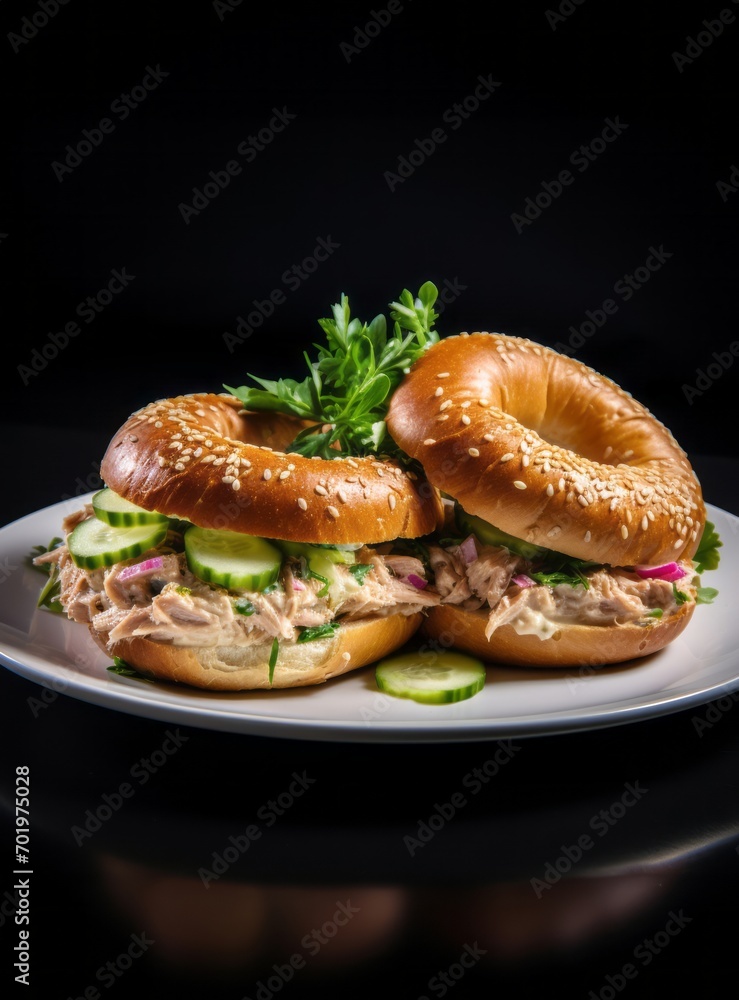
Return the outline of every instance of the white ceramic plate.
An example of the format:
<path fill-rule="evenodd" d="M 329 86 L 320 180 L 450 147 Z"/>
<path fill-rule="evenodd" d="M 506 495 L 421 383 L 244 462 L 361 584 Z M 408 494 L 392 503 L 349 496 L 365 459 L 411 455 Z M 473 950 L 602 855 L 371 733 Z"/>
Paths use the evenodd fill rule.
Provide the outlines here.
<path fill-rule="evenodd" d="M 144 682 L 115 675 L 106 669 L 111 663 L 93 642 L 84 626 L 35 607 L 44 578 L 24 561 L 34 545 L 45 544 L 61 532 L 61 520 L 90 498 L 91 494 L 40 510 L 0 529 L 0 660 L 12 671 L 40 685 L 93 704 L 147 718 L 208 729 L 272 737 L 351 742 L 457 742 L 557 734 L 623 724 L 684 710 L 718 699 L 739 687 L 739 617 L 734 601 L 739 589 L 739 517 L 709 505 L 709 515 L 723 540 L 720 568 L 704 575 L 702 583 L 720 589 L 715 604 L 699 606 L 683 634 L 664 650 L 627 666 L 565 671 L 512 669 L 489 666 L 486 688 L 470 700 L 446 706 L 425 706 L 379 693 L 371 666 L 316 687 L 272 692 L 219 693 Z"/>

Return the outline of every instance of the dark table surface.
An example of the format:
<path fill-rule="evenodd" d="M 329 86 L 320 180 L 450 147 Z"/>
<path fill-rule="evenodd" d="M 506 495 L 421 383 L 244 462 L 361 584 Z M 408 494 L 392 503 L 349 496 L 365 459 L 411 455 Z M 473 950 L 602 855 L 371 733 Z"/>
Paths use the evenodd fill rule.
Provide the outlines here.
<path fill-rule="evenodd" d="M 2 980 L 14 986 L 15 907 L 30 915 L 32 986 L 18 995 L 44 997 L 154 997 L 269 998 L 275 995 L 477 997 L 499 990 L 531 997 L 559 990 L 572 997 L 657 996 L 718 992 L 734 967 L 739 860 L 739 714 L 729 693 L 718 703 L 604 730 L 509 741 L 410 745 L 330 743 L 238 735 L 158 722 L 89 704 L 62 693 L 45 702 L 42 687 L 3 669 L 0 719 L 3 749 L 0 931 L 4 937 Z M 4 502 L 2 523 L 96 487 L 95 468 L 108 434 L 27 426 L 14 428 L 11 446 L 25 452 L 45 437 L 49 459 L 43 478 L 24 480 Z M 31 768 L 32 875 L 14 875 L 12 815 L 17 765 Z M 736 458 L 700 454 L 692 457 L 709 502 L 735 514 Z M 484 767 L 493 775 L 478 794 L 455 799 L 469 774 Z M 21 895 L 23 880 L 31 880 L 27 911 Z"/>

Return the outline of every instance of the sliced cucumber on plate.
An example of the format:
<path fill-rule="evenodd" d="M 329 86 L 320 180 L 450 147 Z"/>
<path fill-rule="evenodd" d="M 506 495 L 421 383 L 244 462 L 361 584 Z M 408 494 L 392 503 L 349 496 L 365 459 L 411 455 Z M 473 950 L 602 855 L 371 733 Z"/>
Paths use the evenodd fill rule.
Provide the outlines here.
<path fill-rule="evenodd" d="M 483 690 L 487 673 L 482 662 L 464 654 L 446 651 L 441 653 L 431 652 L 414 652 L 384 659 L 376 666 L 375 673 L 378 689 L 390 695 L 428 704 L 447 704 L 468 699 Z"/>

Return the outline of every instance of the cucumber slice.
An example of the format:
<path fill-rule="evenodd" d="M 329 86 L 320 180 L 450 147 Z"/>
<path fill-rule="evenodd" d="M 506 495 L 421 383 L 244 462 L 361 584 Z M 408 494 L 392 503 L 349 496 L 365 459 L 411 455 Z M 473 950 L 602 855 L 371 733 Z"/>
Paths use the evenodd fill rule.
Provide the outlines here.
<path fill-rule="evenodd" d="M 166 516 L 140 507 L 125 499 L 109 488 L 103 488 L 92 497 L 92 504 L 96 517 L 108 524 L 118 527 L 127 527 L 148 524 L 160 523 L 167 520 Z"/>
<path fill-rule="evenodd" d="M 87 569 L 96 569 L 132 558 L 156 546 L 165 539 L 169 525 L 166 520 L 152 524 L 146 524 L 133 527 L 114 527 L 95 517 L 91 517 L 76 526 L 71 533 L 67 542 L 70 555 L 77 566 Z"/>
<path fill-rule="evenodd" d="M 355 550 L 346 547 L 293 542 L 282 540 L 275 540 L 277 545 L 288 555 L 305 558 L 310 563 L 312 559 L 324 559 L 336 564 L 353 565 L 356 560 Z"/>
<path fill-rule="evenodd" d="M 375 674 L 378 689 L 395 697 L 406 698 L 425 704 L 445 704 L 469 699 L 482 690 L 486 679 L 485 667 L 481 661 L 460 653 L 448 652 L 414 652 L 382 660 L 376 667 Z"/>
<path fill-rule="evenodd" d="M 505 547 L 510 551 L 527 559 L 532 560 L 547 555 L 551 550 L 538 546 L 506 533 L 483 519 L 469 514 L 457 505 L 455 511 L 456 523 L 461 530 L 475 535 L 482 544 Z"/>
<path fill-rule="evenodd" d="M 193 574 L 202 580 L 232 590 L 261 591 L 277 581 L 282 563 L 281 551 L 263 538 L 226 530 L 205 529 L 194 525 L 186 531 L 184 538 L 185 549 L 188 565 Z"/>

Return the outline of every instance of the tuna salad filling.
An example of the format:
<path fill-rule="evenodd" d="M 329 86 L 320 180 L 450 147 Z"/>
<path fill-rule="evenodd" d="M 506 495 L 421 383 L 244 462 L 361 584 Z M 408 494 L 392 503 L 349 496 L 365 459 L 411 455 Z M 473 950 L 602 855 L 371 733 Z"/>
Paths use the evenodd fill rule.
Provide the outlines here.
<path fill-rule="evenodd" d="M 463 539 L 428 546 L 429 562 L 441 603 L 458 605 L 467 610 L 482 610 L 489 615 L 485 633 L 488 639 L 497 628 L 510 623 L 519 634 L 536 634 L 543 639 L 551 637 L 560 625 L 568 623 L 601 626 L 621 625 L 641 620 L 645 626 L 652 620 L 673 615 L 684 602 L 696 600 L 695 572 L 691 562 L 678 563 L 680 574 L 677 582 L 641 576 L 631 568 L 612 567 L 561 558 L 533 561 L 500 546 L 482 544 L 473 534 Z"/>
<path fill-rule="evenodd" d="M 351 565 L 335 564 L 330 585 L 308 573 L 305 558 L 286 556 L 276 582 L 262 591 L 234 591 L 207 583 L 195 576 L 189 567 L 180 530 L 170 530 L 164 542 L 131 560 L 92 570 L 77 567 L 65 543 L 76 524 L 92 515 L 89 505 L 63 521 L 65 542 L 35 559 L 36 565 L 57 564 L 60 602 L 69 619 L 89 625 L 111 643 L 136 636 L 180 646 L 253 645 L 270 639 L 295 640 L 318 638 L 331 632 L 331 625 L 375 616 L 410 615 L 440 603 L 438 595 L 428 584 L 424 562 L 414 557 L 393 553 L 391 544 L 357 549 Z"/>

